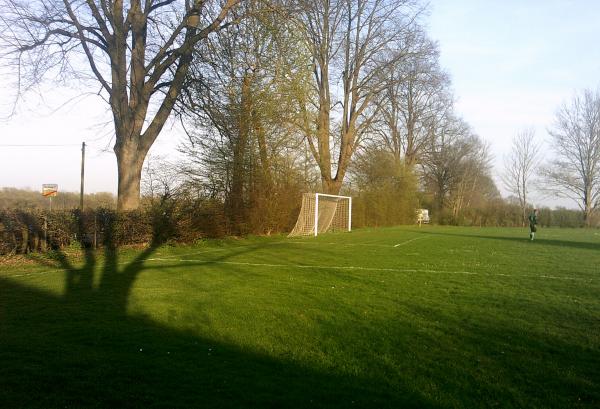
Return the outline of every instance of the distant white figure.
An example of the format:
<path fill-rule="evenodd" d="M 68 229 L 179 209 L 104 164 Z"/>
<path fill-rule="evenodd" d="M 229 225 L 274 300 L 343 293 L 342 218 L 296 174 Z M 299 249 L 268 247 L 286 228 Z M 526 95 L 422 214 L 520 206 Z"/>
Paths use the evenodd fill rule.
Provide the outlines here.
<path fill-rule="evenodd" d="M 416 210 L 417 218 L 417 223 L 418 223 L 420 227 L 422 223 L 428 224 L 430 221 L 428 210 L 429 209 L 418 209 Z"/>

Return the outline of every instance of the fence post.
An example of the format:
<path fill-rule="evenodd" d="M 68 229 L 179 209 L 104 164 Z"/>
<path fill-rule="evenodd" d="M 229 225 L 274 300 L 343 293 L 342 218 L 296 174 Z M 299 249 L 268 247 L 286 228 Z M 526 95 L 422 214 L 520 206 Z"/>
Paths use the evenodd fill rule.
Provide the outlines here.
<path fill-rule="evenodd" d="M 43 215 L 43 234 L 42 251 L 45 252 L 47 251 L 48 247 L 48 243 L 47 224 L 47 219 L 46 215 Z"/>

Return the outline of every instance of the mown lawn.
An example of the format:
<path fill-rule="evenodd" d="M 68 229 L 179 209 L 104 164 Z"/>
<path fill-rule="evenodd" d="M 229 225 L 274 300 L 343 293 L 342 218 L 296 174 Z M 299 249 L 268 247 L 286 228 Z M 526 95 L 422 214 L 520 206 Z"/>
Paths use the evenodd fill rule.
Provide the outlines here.
<path fill-rule="evenodd" d="M 600 407 L 600 230 L 540 229 L 536 241 L 529 242 L 527 229 L 460 228 L 427 226 L 361 230 L 312 238 L 287 239 L 283 236 L 202 242 L 197 245 L 63 255 L 0 263 L 0 408 L 203 408 L 298 408 L 315 407 L 350 408 L 455 408 L 472 407 L 559 408 Z"/>

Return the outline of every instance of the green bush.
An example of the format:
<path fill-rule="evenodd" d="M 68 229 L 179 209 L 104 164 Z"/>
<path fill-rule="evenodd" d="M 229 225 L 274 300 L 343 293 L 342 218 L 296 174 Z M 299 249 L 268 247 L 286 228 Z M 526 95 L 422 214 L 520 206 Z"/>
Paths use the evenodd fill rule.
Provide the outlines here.
<path fill-rule="evenodd" d="M 48 212 L 36 210 L 0 210 L 0 254 L 22 254 L 63 248 L 78 242 L 83 247 L 118 246 L 136 244 L 158 245 L 169 241 L 190 243 L 202 238 L 222 237 L 229 234 L 228 225 L 225 220 L 222 203 L 210 201 L 177 201 L 173 199 L 166 199 L 147 204 L 139 210 L 120 212 L 104 208 L 81 211 L 77 209 L 73 210 Z"/>

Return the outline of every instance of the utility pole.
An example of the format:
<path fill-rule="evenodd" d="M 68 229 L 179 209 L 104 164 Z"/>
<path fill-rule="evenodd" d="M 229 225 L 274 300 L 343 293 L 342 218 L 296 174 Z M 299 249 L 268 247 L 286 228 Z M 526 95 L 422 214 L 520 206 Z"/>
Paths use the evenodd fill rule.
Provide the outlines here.
<path fill-rule="evenodd" d="M 82 148 L 81 165 L 80 192 L 80 210 L 83 211 L 84 201 L 84 182 L 85 160 L 85 142 L 82 142 Z"/>

